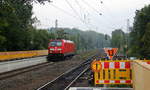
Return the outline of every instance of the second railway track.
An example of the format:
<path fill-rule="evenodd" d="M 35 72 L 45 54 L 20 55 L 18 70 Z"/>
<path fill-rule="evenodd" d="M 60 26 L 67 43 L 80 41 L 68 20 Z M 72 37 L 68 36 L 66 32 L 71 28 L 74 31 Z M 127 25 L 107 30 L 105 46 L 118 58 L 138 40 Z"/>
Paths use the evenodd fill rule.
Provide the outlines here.
<path fill-rule="evenodd" d="M 90 67 L 90 63 L 93 59 L 94 58 L 96 57 L 94 56 L 90 58 L 86 60 L 86 61 L 75 67 L 62 74 L 53 80 L 49 82 L 37 89 L 38 90 L 65 90 L 69 89 L 69 88 L 83 73 L 84 75 L 84 71 L 85 73 Z"/>

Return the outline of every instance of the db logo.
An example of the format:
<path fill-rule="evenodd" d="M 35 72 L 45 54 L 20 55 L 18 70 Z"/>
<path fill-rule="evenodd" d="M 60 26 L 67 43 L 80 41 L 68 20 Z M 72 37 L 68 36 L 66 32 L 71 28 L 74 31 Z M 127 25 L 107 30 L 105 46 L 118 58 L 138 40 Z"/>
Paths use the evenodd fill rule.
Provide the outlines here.
<path fill-rule="evenodd" d="M 95 72 L 100 72 L 100 71 L 102 68 L 102 64 L 98 61 L 93 61 L 91 64 L 92 71 Z"/>

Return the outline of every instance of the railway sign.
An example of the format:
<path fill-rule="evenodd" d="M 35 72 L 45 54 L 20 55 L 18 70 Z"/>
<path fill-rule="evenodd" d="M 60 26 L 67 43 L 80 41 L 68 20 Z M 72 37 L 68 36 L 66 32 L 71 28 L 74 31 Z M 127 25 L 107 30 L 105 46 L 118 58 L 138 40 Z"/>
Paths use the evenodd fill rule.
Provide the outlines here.
<path fill-rule="evenodd" d="M 93 61 L 91 65 L 92 71 L 95 72 L 99 72 L 102 68 L 102 66 L 100 62 L 98 61 Z"/>
<path fill-rule="evenodd" d="M 106 53 L 110 60 L 112 60 L 114 56 L 114 54 L 115 56 L 118 50 L 118 48 L 104 48 L 105 53 Z"/>

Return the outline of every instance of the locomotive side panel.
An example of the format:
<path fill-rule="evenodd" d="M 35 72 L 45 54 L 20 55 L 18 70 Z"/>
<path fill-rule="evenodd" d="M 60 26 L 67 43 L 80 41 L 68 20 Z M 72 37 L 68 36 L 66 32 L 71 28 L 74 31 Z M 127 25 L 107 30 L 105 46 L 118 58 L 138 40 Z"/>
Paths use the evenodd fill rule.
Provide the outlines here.
<path fill-rule="evenodd" d="M 64 54 L 65 56 L 74 55 L 74 50 L 75 52 L 74 48 L 75 50 L 74 43 L 72 42 L 66 42 L 64 45 L 65 50 L 64 48 Z"/>

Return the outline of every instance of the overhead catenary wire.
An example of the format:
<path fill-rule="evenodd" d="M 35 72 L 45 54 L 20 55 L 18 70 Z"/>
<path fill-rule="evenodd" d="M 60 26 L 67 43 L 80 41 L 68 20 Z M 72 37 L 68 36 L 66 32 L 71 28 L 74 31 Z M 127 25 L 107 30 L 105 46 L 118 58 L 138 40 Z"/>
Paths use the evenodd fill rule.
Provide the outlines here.
<path fill-rule="evenodd" d="M 81 18 L 82 16 L 82 10 L 84 12 L 82 7 L 79 3 L 78 0 L 75 0 L 76 4 L 79 6 L 80 12 Z"/>
<path fill-rule="evenodd" d="M 67 0 L 65 0 L 66 2 L 70 7 L 73 11 L 78 17 L 78 18 L 82 20 L 82 19 L 78 13 L 73 7 L 69 1 Z"/>
<path fill-rule="evenodd" d="M 80 21 L 84 22 L 82 23 L 88 24 L 85 22 L 84 21 L 82 18 L 81 16 L 80 18 L 80 16 L 77 11 L 76 11 L 68 0 L 65 0 L 67 3 L 71 8 L 78 17 L 79 17 Z M 77 2 L 80 7 L 81 7 L 79 4 L 78 0 Z"/>
<path fill-rule="evenodd" d="M 90 28 L 86 26 L 88 25 L 85 25 L 84 21 L 80 18 L 76 16 L 75 16 L 68 12 L 63 9 L 62 9 L 59 7 L 55 5 L 51 4 L 52 6 L 58 9 L 64 13 L 68 15 L 77 19 L 82 22 L 80 23 L 83 23 L 83 26 L 84 24 L 86 28 Z"/>
<path fill-rule="evenodd" d="M 89 29 L 89 26 L 88 25 L 94 26 L 94 25 L 87 23 L 81 18 L 77 11 L 73 7 L 68 0 L 66 0 L 67 3 L 70 6 L 73 11 L 76 14 L 76 16 L 72 15 L 72 14 L 66 11 L 61 8 L 52 4 L 52 6 L 62 11 L 62 12 L 64 12 L 65 14 L 70 15 L 75 18 L 79 20 Z M 96 10 L 96 9 L 93 9 Z M 78 2 L 79 3 L 79 2 Z M 81 5 L 80 5 L 81 6 Z M 92 7 L 92 6 L 91 7 Z M 98 12 L 98 11 L 97 12 Z M 88 24 L 88 25 L 87 24 Z"/>
<path fill-rule="evenodd" d="M 82 11 L 84 15 L 83 14 L 84 21 L 85 23 L 93 27 L 97 28 L 97 26 L 95 26 L 88 21 L 90 20 L 89 17 L 87 22 L 86 23 L 87 16 L 84 12 L 84 10 L 83 10 L 81 5 L 80 4 L 78 0 L 75 0 L 76 4 L 79 6 L 81 15 L 82 15 Z M 88 13 L 88 12 L 87 11 L 87 13 Z"/>
<path fill-rule="evenodd" d="M 89 4 L 89 3 L 85 2 L 85 0 L 82 1 L 87 4 L 87 6 L 90 6 L 90 8 L 92 8 L 97 13 L 101 14 L 101 13 L 99 13 L 99 11 Z M 86 23 L 86 20 L 85 19 L 86 19 L 86 15 L 84 14 L 84 20 L 83 21 L 85 22 L 85 24 L 87 24 L 92 26 L 95 27 L 94 25 L 88 22 L 88 23 Z M 77 4 L 80 7 L 80 11 L 82 7 L 77 0 L 75 0 Z M 112 27 L 108 27 L 109 29 L 111 28 L 112 29 Z M 96 26 L 96 27 L 98 27 Z M 114 29 L 114 28 L 113 29 Z"/>
<path fill-rule="evenodd" d="M 87 15 L 86 14 L 90 15 L 89 14 L 87 11 L 83 10 L 82 5 L 81 6 L 78 0 L 75 0 L 76 4 L 78 5 L 80 10 L 81 18 L 83 17 L 83 20 L 86 24 Z M 89 18 L 87 19 L 89 20 Z M 88 13 L 85 13 L 86 12 Z M 83 14 L 82 15 L 82 13 L 83 13 Z M 90 21 L 88 21 L 88 22 L 89 22 Z"/>
<path fill-rule="evenodd" d="M 76 11 L 68 0 L 65 0 L 70 7 L 73 11 L 78 17 L 81 22 L 83 22 L 84 25 L 89 29 L 90 29 L 88 25 L 87 27 L 87 23 L 85 23 L 83 19 L 82 20 L 82 16 L 81 18 L 80 16 L 77 11 Z"/>
<path fill-rule="evenodd" d="M 107 18 L 101 13 L 91 5 L 87 2 L 85 0 L 81 0 L 84 4 L 91 8 L 91 9 L 97 13 L 99 14 L 97 15 L 103 15 L 105 18 L 105 20 L 103 20 L 108 22 L 105 22 L 109 25 L 112 24 L 110 25 L 115 25 L 113 23 L 107 21 L 110 21 L 107 19 L 109 18 Z M 102 19 L 104 19 L 103 17 Z M 113 28 L 112 26 L 111 28 Z"/>
<path fill-rule="evenodd" d="M 86 22 L 86 15 L 84 14 L 83 18 L 84 18 L 82 21 L 82 15 L 81 11 L 82 7 L 79 3 L 78 0 L 75 0 L 75 1 L 79 7 L 80 9 L 81 18 L 75 9 L 73 7 L 68 1 L 69 0 L 66 0 L 66 1 L 72 9 L 76 14 L 77 15 L 79 16 L 81 21 L 84 23 L 85 23 L 85 24 L 88 28 L 87 24 L 93 27 L 96 27 L 88 22 Z M 83 10 L 82 9 L 82 11 L 83 11 Z"/>
<path fill-rule="evenodd" d="M 67 15 L 71 16 L 71 17 L 74 17 L 74 19 L 79 20 L 80 22 L 83 23 L 83 25 L 85 25 L 86 28 L 88 28 L 90 30 L 90 27 L 88 25 L 95 27 L 95 26 L 89 23 L 87 23 L 80 16 L 77 11 L 74 9 L 74 7 L 70 4 L 70 2 L 68 2 L 68 0 L 65 1 L 68 2 L 67 4 L 70 6 L 70 7 L 73 11 L 77 15 L 71 14 L 71 13 L 53 4 L 50 5 L 56 8 Z M 109 26 L 108 28 L 110 28 Z M 89 24 L 87 25 L 87 24 Z M 81 7 L 82 8 L 82 7 Z"/>
<path fill-rule="evenodd" d="M 84 26 L 85 24 L 85 27 L 89 29 L 89 28 L 85 23 L 84 21 L 79 18 L 80 17 L 75 16 L 67 11 L 53 4 L 51 4 L 51 6 L 59 10 L 65 14 L 72 17 L 77 20 L 80 21 Z"/>
<path fill-rule="evenodd" d="M 61 8 L 53 4 L 50 5 L 53 6 L 55 8 L 56 8 L 62 12 L 75 18 L 77 18 L 77 17 L 68 12 Z"/>
<path fill-rule="evenodd" d="M 83 17 L 83 19 L 84 23 L 89 25 L 94 26 L 90 24 L 89 21 L 90 20 L 89 17 L 87 23 L 86 21 L 87 17 L 85 13 L 84 12 L 83 7 L 82 9 L 82 4 L 81 6 L 78 0 L 75 0 L 76 4 L 78 5 L 80 10 L 81 18 Z M 83 13 L 83 14 L 82 15 L 82 13 Z"/>
<path fill-rule="evenodd" d="M 95 12 L 99 13 L 99 11 L 92 6 L 87 2 L 84 0 L 80 0 L 82 1 L 89 7 L 93 9 Z"/>

